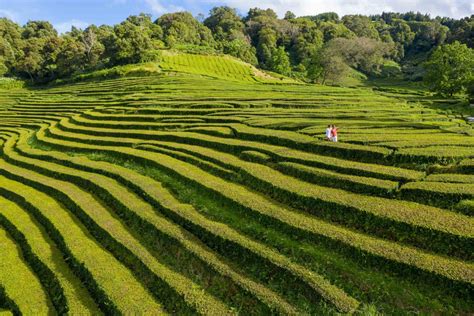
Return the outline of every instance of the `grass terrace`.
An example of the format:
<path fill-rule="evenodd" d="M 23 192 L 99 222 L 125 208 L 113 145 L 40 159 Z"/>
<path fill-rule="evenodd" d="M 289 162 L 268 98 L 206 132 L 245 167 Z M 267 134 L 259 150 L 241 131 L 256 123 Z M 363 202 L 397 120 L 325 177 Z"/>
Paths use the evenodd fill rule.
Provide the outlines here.
<path fill-rule="evenodd" d="M 0 265 L 0 313 L 89 315 L 104 314 L 265 315 L 407 314 L 468 315 L 474 310 L 474 202 L 474 141 L 472 127 L 460 114 L 445 111 L 428 92 L 384 85 L 364 85 L 356 88 L 310 85 L 262 71 L 228 56 L 200 55 L 163 51 L 162 62 L 120 67 L 77 76 L 70 80 L 43 86 L 27 87 L 11 79 L 0 84 L 0 242 L 2 250 Z M 340 126 L 339 143 L 324 141 L 324 130 L 329 123 Z"/>

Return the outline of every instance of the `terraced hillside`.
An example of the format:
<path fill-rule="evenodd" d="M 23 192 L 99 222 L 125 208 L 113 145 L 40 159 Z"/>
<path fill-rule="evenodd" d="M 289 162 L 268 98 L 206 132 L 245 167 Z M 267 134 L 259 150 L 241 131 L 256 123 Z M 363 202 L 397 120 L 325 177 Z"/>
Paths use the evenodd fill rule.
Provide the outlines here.
<path fill-rule="evenodd" d="M 0 242 L 3 256 L 0 265 L 0 310 L 29 314 L 167 314 L 244 315 L 297 314 L 332 315 L 337 313 L 384 314 L 471 314 L 474 310 L 474 243 L 474 141 L 470 128 L 461 117 L 443 114 L 420 104 L 363 89 L 233 81 L 167 70 L 150 77 L 128 77 L 32 89 L 14 88 L 2 89 L 0 116 Z M 336 144 L 321 140 L 327 123 L 341 126 L 340 142 Z"/>

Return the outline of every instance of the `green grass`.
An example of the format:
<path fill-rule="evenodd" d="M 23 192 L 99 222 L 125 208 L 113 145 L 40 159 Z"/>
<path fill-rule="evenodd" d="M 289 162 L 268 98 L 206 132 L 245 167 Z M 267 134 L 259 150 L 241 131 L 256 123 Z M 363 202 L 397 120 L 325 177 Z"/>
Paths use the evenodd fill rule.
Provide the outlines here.
<path fill-rule="evenodd" d="M 85 229 L 69 214 L 53 199 L 47 195 L 18 182 L 14 182 L 10 180 L 2 179 L 2 183 L 5 188 L 11 192 L 15 192 L 27 200 L 31 205 L 35 205 L 39 212 L 49 219 L 63 237 L 65 243 L 78 260 L 83 263 L 101 289 L 89 289 L 97 292 L 96 303 L 100 306 L 99 304 L 108 303 L 103 299 L 108 296 L 120 310 L 129 311 L 160 310 L 160 308 L 146 291 L 137 281 L 131 272 L 121 265 L 117 261 L 113 256 L 97 244 L 89 234 L 85 234 Z M 0 163 L 4 172 L 23 182 L 24 176 L 37 181 L 36 177 L 40 177 L 43 184 L 49 182 L 34 173 L 25 171 L 21 171 L 17 168 L 11 166 L 2 161 Z M 99 291 L 105 291 L 105 297 L 98 297 Z M 114 273 L 115 279 L 110 279 L 110 273 Z M 103 310 L 106 307 L 101 306 Z M 120 280 L 119 284 L 116 280 Z"/>
<path fill-rule="evenodd" d="M 236 58 L 229 56 L 207 55 L 199 55 L 179 52 L 167 51 L 162 51 L 162 59 L 159 63 L 160 68 L 167 71 L 179 72 L 202 75 L 222 79 L 243 82 L 287 83 L 298 83 L 294 80 L 277 74 L 268 74 Z"/>
<path fill-rule="evenodd" d="M 44 314 L 55 313 L 52 305 L 36 276 L 22 258 L 22 255 L 15 243 L 3 228 L 0 228 L 0 247 L 2 250 L 2 259 L 0 262 L 0 283 L 5 289 L 7 296 L 16 303 L 22 313 L 29 314 L 39 313 Z"/>
<path fill-rule="evenodd" d="M 26 241 L 31 248 L 31 252 L 37 255 L 39 260 L 41 260 L 46 266 L 59 280 L 58 284 L 62 291 L 67 301 L 67 308 L 70 313 L 85 314 L 93 315 L 98 312 L 94 302 L 79 280 L 72 274 L 62 256 L 64 256 L 55 245 L 53 241 L 48 238 L 46 233 L 39 223 L 34 221 L 34 219 L 22 210 L 21 207 L 3 198 L 0 198 L 0 206 L 2 210 L 0 216 L 2 216 L 21 233 L 24 234 Z"/>
<path fill-rule="evenodd" d="M 33 309 L 53 314 L 68 309 L 71 314 L 170 314 L 237 315 L 300 314 L 333 315 L 341 313 L 402 315 L 407 313 L 457 315 L 474 311 L 473 225 L 474 176 L 472 126 L 465 121 L 461 99 L 443 99 L 426 92 L 425 87 L 387 80 L 374 82 L 356 74 L 341 86 L 308 85 L 276 74 L 263 72 L 230 56 L 163 51 L 160 62 L 120 66 L 84 74 L 43 86 L 28 86 L 12 79 L 0 82 L 0 235 L 9 256 L 0 261 L 0 313 L 28 313 Z M 340 127 L 338 144 L 324 141 L 324 131 L 329 123 Z M 23 293 L 18 286 L 27 280 L 28 287 Z"/>

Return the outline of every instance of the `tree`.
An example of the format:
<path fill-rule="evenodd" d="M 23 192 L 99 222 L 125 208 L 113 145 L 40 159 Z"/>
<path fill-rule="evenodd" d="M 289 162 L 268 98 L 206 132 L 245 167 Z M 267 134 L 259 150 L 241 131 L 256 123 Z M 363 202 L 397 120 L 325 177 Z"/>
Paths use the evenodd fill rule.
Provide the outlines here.
<path fill-rule="evenodd" d="M 292 36 L 288 51 L 289 51 L 291 55 L 291 59 L 295 65 L 301 64 L 306 65 L 311 57 L 323 46 L 323 33 L 319 29 L 316 23 L 308 19 L 304 18 L 300 18 L 292 21 L 293 25 L 297 28 L 295 33 Z"/>
<path fill-rule="evenodd" d="M 474 103 L 474 79 L 472 79 L 468 86 L 468 88 L 467 90 L 470 104 L 473 105 Z"/>
<path fill-rule="evenodd" d="M 341 37 L 342 38 L 352 38 L 356 36 L 352 31 L 347 28 L 344 24 L 331 22 L 326 22 L 322 21 L 324 22 L 319 22 L 319 29 L 323 32 L 324 42 L 328 42 L 333 39 Z"/>
<path fill-rule="evenodd" d="M 220 41 L 232 39 L 233 35 L 238 32 L 241 32 L 243 35 L 244 28 L 244 24 L 241 19 L 238 15 L 235 9 L 225 6 L 215 7 L 210 10 L 209 17 L 204 20 L 204 25 L 210 29 L 215 39 Z"/>
<path fill-rule="evenodd" d="M 87 27 L 81 35 L 80 39 L 84 47 L 85 51 L 86 58 L 87 68 L 94 69 L 98 64 L 105 50 L 104 45 L 100 41 L 98 34 L 98 28 L 94 25 Z"/>
<path fill-rule="evenodd" d="M 115 36 L 110 39 L 111 53 L 111 61 L 115 64 L 135 63 L 145 61 L 149 58 L 150 52 L 159 48 L 161 41 L 158 39 L 161 37 L 162 31 L 158 25 L 152 23 L 150 15 L 141 14 L 137 16 L 130 16 L 123 22 L 115 26 L 114 31 Z"/>
<path fill-rule="evenodd" d="M 450 31 L 448 34 L 447 42 L 451 43 L 455 41 L 458 41 L 465 44 L 470 48 L 474 48 L 474 15 L 469 16 L 471 17 L 466 17 L 460 20 L 456 20 L 452 22 L 452 26 L 450 27 Z"/>
<path fill-rule="evenodd" d="M 218 48 L 223 52 L 241 59 L 254 65 L 257 65 L 256 50 L 251 45 L 249 37 L 244 34 L 244 24 L 238 15 L 235 9 L 224 6 L 211 9 L 209 17 L 204 20 L 204 25 L 208 27 L 212 32 L 217 42 Z"/>
<path fill-rule="evenodd" d="M 289 57 L 285 50 L 283 46 L 280 46 L 272 52 L 271 60 L 270 65 L 270 69 L 275 72 L 285 75 L 289 75 L 291 71 L 291 67 Z"/>
<path fill-rule="evenodd" d="M 62 77 L 73 74 L 73 73 L 84 70 L 85 66 L 86 58 L 86 50 L 84 46 L 81 41 L 74 37 L 68 34 L 62 38 L 62 42 L 59 48 L 59 53 L 58 53 L 56 62 L 57 66 L 56 70 L 59 76 Z"/>
<path fill-rule="evenodd" d="M 415 37 L 415 33 L 411 31 L 409 24 L 403 20 L 397 19 L 393 19 L 391 24 L 390 33 L 392 38 L 395 43 L 395 46 L 397 50 L 399 59 L 402 59 L 405 55 L 405 50 L 412 45 Z"/>
<path fill-rule="evenodd" d="M 296 18 L 296 16 L 293 12 L 289 11 L 288 10 L 285 14 L 284 19 L 287 20 L 291 20 Z"/>
<path fill-rule="evenodd" d="M 194 45 L 209 46 L 213 47 L 215 43 L 211 30 L 194 18 L 190 12 L 179 12 L 175 13 L 171 13 L 163 15 L 154 22 L 160 26 L 163 31 L 163 38 L 166 44 L 170 47 L 181 44 L 184 45 Z"/>
<path fill-rule="evenodd" d="M 19 25 L 8 19 L 4 18 L 0 18 L 0 56 L 2 59 L 3 70 L 3 74 L 11 73 L 15 73 L 15 65 L 17 60 L 21 57 L 22 53 L 22 49 L 24 42 L 21 36 L 22 31 Z M 4 71 L 6 67 L 7 71 Z"/>
<path fill-rule="evenodd" d="M 441 45 L 445 43 L 449 29 L 445 26 L 440 24 L 439 21 L 434 21 L 420 22 L 417 21 L 413 22 L 408 23 L 412 31 L 416 34 L 411 49 L 417 52 L 426 52 L 430 51 L 433 47 Z"/>
<path fill-rule="evenodd" d="M 469 102 L 470 104 L 474 104 L 474 79 L 472 79 L 470 83 L 468 85 L 467 90 L 467 94 L 469 98 Z"/>
<path fill-rule="evenodd" d="M 255 48 L 250 45 L 247 39 L 240 39 L 236 38 L 236 39 L 229 41 L 223 42 L 223 49 L 224 53 L 231 55 L 240 59 L 253 65 L 257 65 L 258 61 L 256 56 L 256 52 Z"/>
<path fill-rule="evenodd" d="M 264 68 L 270 69 L 272 68 L 271 64 L 272 60 L 272 53 L 277 49 L 276 40 L 276 32 L 272 28 L 266 27 L 261 29 L 258 36 L 259 40 L 257 47 L 257 54 L 260 65 Z"/>
<path fill-rule="evenodd" d="M 372 39 L 368 38 L 354 38 L 350 39 L 340 38 L 336 38 L 327 43 L 325 50 L 328 55 L 339 56 L 346 64 L 363 72 L 369 75 L 375 75 L 379 74 L 386 58 L 389 58 L 393 53 L 393 45 Z"/>
<path fill-rule="evenodd" d="M 308 77 L 312 82 L 320 82 L 324 84 L 328 82 L 336 83 L 346 76 L 350 69 L 350 68 L 345 61 L 340 55 L 335 55 L 331 47 L 325 46 L 322 50 L 313 56 L 310 62 L 307 67 Z"/>
<path fill-rule="evenodd" d="M 23 43 L 22 52 L 18 58 L 17 58 L 15 67 L 20 74 L 26 74 L 31 80 L 38 81 L 48 81 L 54 79 L 56 75 L 56 60 L 59 49 L 61 43 L 61 39 L 54 28 L 49 22 L 43 21 L 28 21 L 23 30 L 22 35 Z"/>
<path fill-rule="evenodd" d="M 327 12 L 316 15 L 312 18 L 315 20 L 327 22 L 339 22 L 339 16 L 337 13 L 333 12 Z"/>
<path fill-rule="evenodd" d="M 0 58 L 0 77 L 6 75 L 4 74 L 8 73 L 9 69 L 6 65 L 3 57 L 1 55 Z"/>
<path fill-rule="evenodd" d="M 22 52 L 22 56 L 17 60 L 16 67 L 20 73 L 25 73 L 33 81 L 36 79 L 41 70 L 42 65 L 44 62 L 44 58 L 41 52 L 44 45 L 42 40 L 38 38 L 31 38 L 26 41 Z"/>
<path fill-rule="evenodd" d="M 51 23 L 47 21 L 28 21 L 24 28 L 22 33 L 22 37 L 25 39 L 34 38 L 38 38 L 57 37 L 58 35 L 57 31 L 56 31 Z"/>
<path fill-rule="evenodd" d="M 474 78 L 474 50 L 467 47 L 467 46 L 456 41 L 453 43 L 440 46 L 434 51 L 425 64 L 426 73 L 425 78 L 425 82 L 429 85 L 432 90 L 442 94 L 451 96 L 456 93 L 464 92 Z"/>
<path fill-rule="evenodd" d="M 369 19 L 371 18 L 361 15 L 347 15 L 342 18 L 343 24 L 349 29 L 353 32 L 359 37 L 363 37 L 375 39 L 380 39 L 379 33 L 378 33 L 374 23 Z"/>

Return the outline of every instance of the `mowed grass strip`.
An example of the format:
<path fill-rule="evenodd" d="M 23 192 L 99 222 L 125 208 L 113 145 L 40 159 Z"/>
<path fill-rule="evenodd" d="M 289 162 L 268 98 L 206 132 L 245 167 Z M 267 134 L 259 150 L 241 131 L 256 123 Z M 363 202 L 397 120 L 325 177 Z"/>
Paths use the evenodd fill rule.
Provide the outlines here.
<path fill-rule="evenodd" d="M 434 182 L 438 182 L 457 183 L 474 183 L 474 173 L 473 175 L 469 175 L 452 173 L 441 173 L 437 174 L 432 174 L 426 177 L 425 181 Z"/>
<path fill-rule="evenodd" d="M 450 208 L 464 199 L 474 199 L 474 183 L 454 183 L 444 182 L 423 181 L 419 182 L 413 182 L 405 184 L 401 188 L 401 193 L 403 198 L 424 203 L 443 207 Z"/>
<path fill-rule="evenodd" d="M 0 196 L 0 216 L 2 216 L 22 234 L 34 255 L 38 257 L 54 275 L 56 277 L 67 302 L 68 313 L 84 315 L 93 315 L 99 313 L 95 303 L 87 291 L 69 268 L 63 258 L 63 254 L 59 250 L 38 222 L 37 222 L 26 212 L 17 205 L 10 201 Z M 57 312 L 64 313 L 64 309 Z M 55 284 L 49 281 L 50 286 Z M 47 276 L 49 274 L 43 273 Z"/>
<path fill-rule="evenodd" d="M 446 145 L 444 146 L 428 146 L 424 147 L 402 148 L 397 149 L 393 156 L 393 160 L 399 162 L 431 163 L 451 164 L 456 163 L 464 159 L 474 157 L 474 146 L 456 146 Z"/>
<path fill-rule="evenodd" d="M 387 196 L 392 194 L 398 187 L 399 183 L 394 181 L 365 177 L 341 174 L 336 172 L 295 163 L 289 162 L 282 162 L 275 165 L 276 169 L 282 172 L 309 182 L 329 187 L 339 188 L 357 193 L 374 195 Z"/>
<path fill-rule="evenodd" d="M 150 252 L 137 241 L 126 227 L 110 211 L 103 207 L 95 197 L 85 191 L 81 190 L 74 184 L 35 173 L 37 181 L 42 179 L 41 183 L 46 184 L 55 191 L 59 191 L 66 195 L 92 220 L 96 230 L 105 239 L 111 239 L 107 247 L 127 265 L 132 269 L 133 267 L 138 270 L 133 271 L 150 291 L 161 300 L 172 313 L 174 309 L 187 311 L 189 303 L 189 308 L 194 309 L 206 314 L 211 313 L 227 314 L 229 310 L 223 303 L 206 293 L 196 284 L 187 278 L 171 270 L 154 258 Z M 57 175 L 61 166 L 20 156 L 12 150 L 17 138 L 13 136 L 10 141 L 5 144 L 4 155 L 9 161 L 35 171 L 30 171 L 32 173 L 55 170 Z M 116 182 L 106 184 L 104 179 L 95 178 L 99 186 L 115 186 L 115 195 L 127 197 L 127 192 L 121 191 Z M 169 297 L 160 297 L 165 294 Z M 64 167 L 68 171 L 72 170 Z"/>
<path fill-rule="evenodd" d="M 441 249 L 450 253 L 457 253 L 472 245 L 472 239 L 474 235 L 472 220 L 449 212 L 431 207 L 410 202 L 395 200 L 389 200 L 357 194 L 307 183 L 280 173 L 267 166 L 243 161 L 234 156 L 197 146 L 175 143 L 149 142 L 170 148 L 181 149 L 190 154 L 196 154 L 201 158 L 205 158 L 239 172 L 244 183 L 253 188 L 269 195 L 280 201 L 308 211 L 318 216 L 363 229 L 369 232 L 373 232 L 369 224 L 373 223 L 380 235 L 395 238 L 406 239 L 406 232 L 417 231 L 416 238 L 408 239 L 414 244 L 423 246 L 423 242 L 430 240 L 430 249 Z M 385 235 L 382 230 L 386 230 Z"/>
<path fill-rule="evenodd" d="M 75 159 L 74 165 L 79 168 L 87 167 L 91 171 L 108 174 L 118 178 L 122 181 L 133 187 L 154 204 L 167 213 L 172 213 L 171 218 L 178 218 L 179 222 L 184 223 L 188 222 L 198 227 L 206 234 L 216 235 L 220 238 L 229 242 L 235 246 L 243 248 L 251 252 L 253 256 L 259 256 L 270 262 L 280 268 L 285 269 L 308 284 L 319 293 L 322 297 L 342 311 L 346 312 L 354 310 L 358 304 L 355 300 L 349 297 L 344 293 L 327 282 L 323 277 L 316 274 L 293 262 L 276 251 L 244 236 L 226 225 L 214 222 L 207 219 L 196 211 L 192 206 L 179 203 L 173 196 L 156 181 L 125 168 L 117 166 L 104 162 L 94 162 L 85 160 L 78 157 L 72 158 L 62 154 L 49 153 L 44 155 L 72 163 Z M 43 140 L 42 135 L 37 135 L 39 141 Z M 271 305 L 275 305 L 275 301 L 270 301 Z M 196 245 L 188 245 L 191 246 L 196 249 Z M 178 236 L 173 236 L 179 240 Z M 197 253 L 202 253 L 202 250 Z"/>
<path fill-rule="evenodd" d="M 0 284 L 5 290 L 7 296 L 13 300 L 23 314 L 38 315 L 38 314 L 45 315 L 54 314 L 55 310 L 37 277 L 23 259 L 22 254 L 18 246 L 3 228 L 4 227 L 0 227 L 0 247 L 1 251 L 0 270 Z"/>
<path fill-rule="evenodd" d="M 121 203 L 129 212 L 133 212 L 135 216 L 138 215 L 140 221 L 146 221 L 152 225 L 152 228 L 172 238 L 211 266 L 217 272 L 230 277 L 235 282 L 273 308 L 289 314 L 296 314 L 296 310 L 275 293 L 265 287 L 253 281 L 232 268 L 224 261 L 203 244 L 196 238 L 178 226 L 157 213 L 153 209 L 150 205 L 139 199 L 131 192 L 123 188 L 119 191 L 118 187 L 110 184 L 116 182 L 101 175 L 106 169 L 110 172 L 117 169 L 128 172 L 127 177 L 133 172 L 127 169 L 116 167 L 110 164 L 103 163 L 102 166 L 97 162 L 91 161 L 85 158 L 77 157 L 74 158 L 54 152 L 50 153 L 40 151 L 29 148 L 26 144 L 26 137 L 22 137 L 15 148 L 23 155 L 31 157 L 37 157 L 37 166 L 49 165 L 54 166 L 54 174 L 59 178 L 68 178 L 68 173 L 74 173 L 74 177 L 80 177 L 85 182 L 89 183 L 90 188 L 98 192 L 103 189 L 108 190 L 111 195 L 116 196 L 128 196 L 122 202 L 118 200 L 107 200 L 118 208 Z M 43 161 L 59 160 L 58 157 L 62 157 L 61 161 L 70 167 L 45 163 Z M 145 184 L 149 186 L 152 185 L 162 186 L 159 183 L 152 181 Z M 180 290 L 186 293 L 186 287 L 174 284 Z M 88 171 L 93 171 L 94 173 L 79 170 L 84 168 L 88 165 Z M 150 228 L 149 226 L 143 225 L 142 229 Z M 173 284 L 174 280 L 170 279 L 169 282 Z M 73 165 L 75 169 L 71 168 Z"/>
<path fill-rule="evenodd" d="M 256 141 L 217 137 L 195 133 L 177 132 L 172 133 L 168 132 L 155 132 L 149 135 L 148 131 L 143 131 L 137 135 L 137 139 L 155 140 L 168 140 L 181 143 L 187 143 L 234 153 L 239 153 L 246 150 L 253 150 L 260 151 L 277 159 L 283 161 L 290 161 L 339 171 L 345 173 L 398 181 L 409 181 L 421 179 L 425 174 L 418 171 L 374 164 L 364 163 L 336 158 L 330 156 L 324 156 L 293 149 L 281 146 L 271 145 Z M 66 119 L 64 119 L 56 126 L 65 132 L 70 132 L 80 137 L 88 138 L 84 135 L 109 136 L 117 136 L 123 138 L 123 142 L 136 143 L 136 139 L 132 138 L 134 135 L 126 133 L 116 134 L 120 132 L 112 128 L 106 129 L 86 128 L 71 123 Z M 112 144 L 106 142 L 104 137 L 104 145 Z"/>
<path fill-rule="evenodd" d="M 101 151 L 126 159 L 130 159 L 163 169 L 183 179 L 193 185 L 199 186 L 242 209 L 250 212 L 263 221 L 280 225 L 294 232 L 294 230 L 316 235 L 338 242 L 355 250 L 385 261 L 402 264 L 406 267 L 412 267 L 441 277 L 448 282 L 471 284 L 467 287 L 472 287 L 474 280 L 473 264 L 428 253 L 415 248 L 402 245 L 397 243 L 355 232 L 339 226 L 328 223 L 303 213 L 286 209 L 239 185 L 233 184 L 213 176 L 197 168 L 161 154 L 146 152 L 134 149 L 90 144 L 90 137 L 82 143 L 80 138 L 75 141 L 66 141 L 45 136 L 50 144 L 59 149 L 73 151 L 82 151 L 91 153 Z M 61 132 L 52 127 L 46 131 L 52 135 L 62 136 Z"/>
<path fill-rule="evenodd" d="M 287 147 L 313 153 L 326 154 L 336 157 L 373 162 L 384 162 L 387 156 L 391 154 L 391 150 L 382 147 L 358 145 L 354 144 L 326 142 L 314 139 L 313 137 L 293 132 L 251 127 L 240 124 L 232 127 L 233 132 L 239 139 L 254 141 Z M 104 133 L 114 134 L 114 136 L 123 137 L 126 133 L 120 135 L 120 132 L 111 128 L 105 128 L 97 127 L 92 130 L 80 125 L 89 121 L 82 116 L 72 116 L 71 122 L 61 121 L 61 124 L 66 127 L 70 124 L 75 124 L 76 130 L 81 130 L 85 133 L 94 133 L 105 137 Z M 143 139 L 156 137 L 160 135 L 160 132 L 134 129 L 127 132 L 128 137 L 140 138 Z"/>
<path fill-rule="evenodd" d="M 272 163 L 271 158 L 267 155 L 263 153 L 254 151 L 242 151 L 238 158 L 251 162 L 255 162 L 265 164 L 281 172 L 308 182 L 321 185 L 328 187 L 339 188 L 358 193 L 383 196 L 390 196 L 398 187 L 398 182 L 373 178 L 348 175 L 295 163 L 289 162 Z M 236 174 L 239 169 L 229 165 L 213 155 L 204 154 L 207 150 L 203 148 L 203 152 L 194 150 L 188 148 L 196 148 L 196 146 L 189 146 L 175 143 L 155 142 L 152 144 L 145 143 L 133 146 L 136 148 L 163 153 L 198 166 L 216 175 L 231 179 L 235 178 Z M 218 169 L 226 168 L 227 172 L 222 172 Z"/>
<path fill-rule="evenodd" d="M 51 222 L 61 235 L 74 258 L 89 271 L 97 285 L 88 285 L 96 288 L 89 289 L 97 293 L 97 286 L 106 293 L 94 298 L 103 311 L 112 311 L 106 300 L 110 298 L 111 303 L 117 306 L 118 310 L 125 313 L 164 313 L 162 308 L 155 301 L 147 291 L 136 279 L 131 271 L 127 269 L 99 244 L 94 239 L 76 217 L 66 210 L 55 200 L 48 195 L 31 187 L 1 176 L 1 181 L 4 188 L 12 192 L 16 192 L 26 201 L 36 208 Z M 2 174 L 29 184 L 30 181 L 37 181 L 36 174 L 9 164 L 1 159 Z"/>
<path fill-rule="evenodd" d="M 4 316 L 22 315 L 21 314 L 21 312 L 18 306 L 7 294 L 4 287 L 0 284 L 0 315 L 3 313 Z"/>

